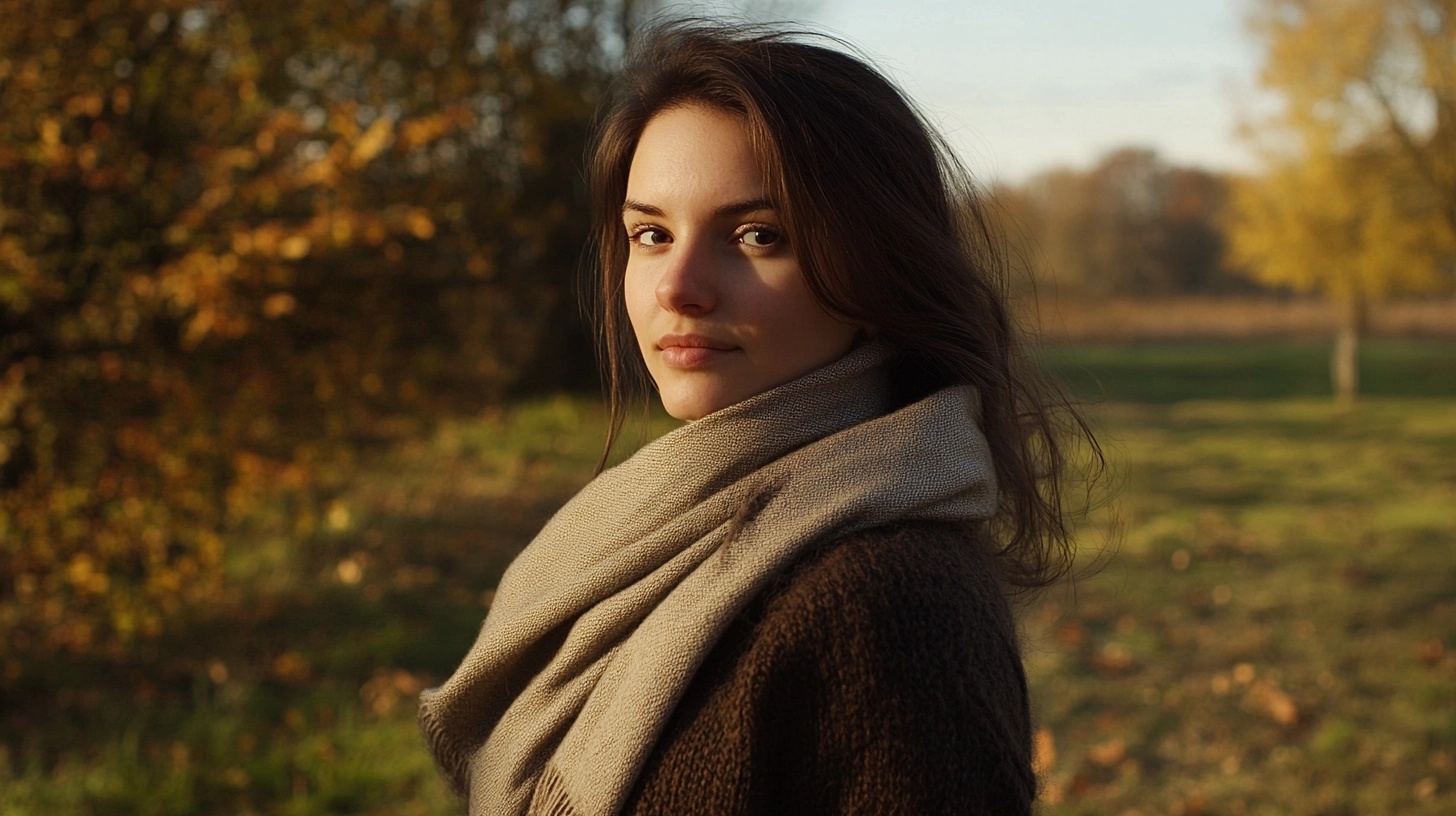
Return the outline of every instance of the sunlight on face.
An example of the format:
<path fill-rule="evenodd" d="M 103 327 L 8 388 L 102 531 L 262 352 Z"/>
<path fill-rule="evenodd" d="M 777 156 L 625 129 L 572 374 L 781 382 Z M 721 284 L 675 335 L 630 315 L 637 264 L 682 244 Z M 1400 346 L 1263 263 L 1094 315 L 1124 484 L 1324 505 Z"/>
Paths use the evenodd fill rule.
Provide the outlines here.
<path fill-rule="evenodd" d="M 857 327 L 828 314 L 811 295 L 771 202 L 742 117 L 698 104 L 664 110 L 649 121 L 642 134 L 630 167 L 623 219 L 630 250 L 625 279 L 626 307 L 643 357 L 669 414 L 682 420 L 696 419 L 801 376 L 844 355 L 853 344 Z"/>

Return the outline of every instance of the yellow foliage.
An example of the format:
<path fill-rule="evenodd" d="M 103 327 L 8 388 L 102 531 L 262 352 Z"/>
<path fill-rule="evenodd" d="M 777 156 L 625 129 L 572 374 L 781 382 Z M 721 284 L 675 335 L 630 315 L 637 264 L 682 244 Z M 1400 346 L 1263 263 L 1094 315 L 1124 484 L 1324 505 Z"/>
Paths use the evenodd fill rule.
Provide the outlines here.
<path fill-rule="evenodd" d="M 277 318 L 292 313 L 297 305 L 296 297 L 288 293 L 282 292 L 271 295 L 264 301 L 263 308 L 264 315 L 271 318 Z"/>
<path fill-rule="evenodd" d="M 61 132 L 61 124 L 55 117 L 49 116 L 41 120 L 40 132 L 42 145 L 48 148 L 55 147 L 60 144 Z"/>
<path fill-rule="evenodd" d="M 295 234 L 288 237 L 278 244 L 278 257 L 289 260 L 296 260 L 306 257 L 309 253 L 312 244 L 307 236 Z"/>
<path fill-rule="evenodd" d="M 438 113 L 419 117 L 403 122 L 399 127 L 399 143 L 402 148 L 410 149 L 426 145 L 441 138 L 471 121 L 472 117 L 468 110 L 462 106 L 454 106 Z"/>
<path fill-rule="evenodd" d="M 101 114 L 103 106 L 103 100 L 101 95 L 97 93 L 88 93 L 75 96 L 68 100 L 64 109 L 67 114 L 72 116 L 83 115 L 95 118 Z"/>
<path fill-rule="evenodd" d="M 417 208 L 410 211 L 405 219 L 408 230 L 415 237 L 422 240 L 427 240 L 435 236 L 435 225 L 428 212 L 423 209 Z"/>
<path fill-rule="evenodd" d="M 132 94 L 130 88 L 125 86 L 120 86 L 113 91 L 111 100 L 113 109 L 118 115 L 124 116 L 130 112 Z"/>
<path fill-rule="evenodd" d="M 583 131 L 607 61 L 590 37 L 562 57 L 575 67 L 556 77 L 526 62 L 480 65 L 468 23 L 449 15 L 428 23 L 411 4 L 373 4 L 361 15 L 315 0 L 300 0 L 288 9 L 151 0 L 120 3 L 0 0 L 0 360 L 0 572 L 13 594 L 0 593 L 1 688 L 29 669 L 28 657 L 56 650 L 113 658 L 217 600 L 225 588 L 224 535 L 250 524 L 301 537 L 338 520 L 312 510 L 323 474 L 335 473 L 362 440 L 393 434 L 399 420 L 476 405 L 505 387 L 505 374 L 472 374 L 468 364 L 509 343 L 530 359 L 514 328 L 541 318 L 513 304 L 534 303 L 553 281 L 544 275 L 514 275 L 520 293 L 491 289 L 492 312 L 455 315 L 440 308 L 457 289 L 473 304 L 483 292 L 461 263 L 464 214 L 518 213 L 520 219 L 468 254 L 505 272 L 561 268 L 546 250 L 503 255 L 500 245 L 585 229 L 577 212 L 548 201 L 576 188 L 569 171 L 531 177 L 532 197 L 516 207 L 517 144 L 538 120 Z M 461 143 L 451 159 L 418 150 L 467 126 L 480 103 L 511 92 L 521 129 Z M 392 264 L 422 241 L 419 270 Z M 283 664 L 280 676 L 304 678 L 308 668 Z M 458 168 L 498 166 L 478 179 Z M 556 38 L 549 25 L 521 36 Z"/>
<path fill-rule="evenodd" d="M 1355 303 L 1441 287 L 1456 261 L 1456 121 L 1430 121 L 1429 111 L 1456 110 L 1456 7 L 1448 0 L 1346 0 L 1314 4 L 1303 0 L 1254 0 L 1249 28 L 1267 47 L 1261 82 L 1284 98 L 1283 114 L 1250 127 L 1265 157 L 1263 173 L 1236 182 L 1228 227 L 1232 258 L 1264 283 L 1326 293 L 1337 300 Z"/>
<path fill-rule="evenodd" d="M 316 185 L 324 187 L 332 187 L 337 185 L 341 179 L 342 175 L 333 154 L 329 153 L 318 160 L 304 166 L 297 175 L 298 180 L 304 185 Z"/>
<path fill-rule="evenodd" d="M 1440 255 L 1432 237 L 1441 233 L 1439 215 L 1410 195 L 1413 189 L 1397 164 L 1381 156 L 1310 155 L 1273 166 L 1260 177 L 1237 179 L 1233 188 L 1229 237 L 1231 258 L 1265 284 L 1327 294 L 1340 301 L 1370 301 L 1399 293 L 1433 289 L 1441 284 Z"/>
<path fill-rule="evenodd" d="M 380 117 L 373 122 L 354 144 L 350 156 L 350 160 L 353 166 L 357 167 L 368 163 L 383 150 L 387 147 L 393 134 L 393 122 L 385 117 Z"/>

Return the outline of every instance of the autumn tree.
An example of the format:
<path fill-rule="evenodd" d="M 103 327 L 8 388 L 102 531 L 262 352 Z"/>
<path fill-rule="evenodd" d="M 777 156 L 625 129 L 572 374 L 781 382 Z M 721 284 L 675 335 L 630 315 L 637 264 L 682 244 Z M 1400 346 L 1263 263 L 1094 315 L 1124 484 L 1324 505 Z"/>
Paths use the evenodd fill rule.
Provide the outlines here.
<path fill-rule="evenodd" d="M 1332 377 L 1340 399 L 1352 400 L 1358 389 L 1358 348 L 1370 304 L 1395 293 L 1429 290 L 1443 286 L 1456 268 L 1456 3 L 1451 0 L 1256 0 L 1249 10 L 1249 28 L 1267 51 L 1260 81 L 1284 101 L 1282 114 L 1250 126 L 1265 159 L 1262 174 L 1239 181 L 1228 227 L 1235 259 L 1263 283 L 1322 293 L 1341 305 L 1344 317 L 1332 358 Z"/>
<path fill-rule="evenodd" d="M 590 116 L 641 2 L 610 1 L 312 0 L 0 0 L 0 366 L 0 687 L 23 677 L 30 655 L 47 652 L 116 656 L 162 631 L 223 588 L 228 532 L 249 523 L 281 492 L 292 496 L 278 533 L 308 539 L 331 479 L 362 446 L 497 399 L 535 369 L 544 345 L 580 334 L 569 294 L 585 229 L 578 168 Z"/>

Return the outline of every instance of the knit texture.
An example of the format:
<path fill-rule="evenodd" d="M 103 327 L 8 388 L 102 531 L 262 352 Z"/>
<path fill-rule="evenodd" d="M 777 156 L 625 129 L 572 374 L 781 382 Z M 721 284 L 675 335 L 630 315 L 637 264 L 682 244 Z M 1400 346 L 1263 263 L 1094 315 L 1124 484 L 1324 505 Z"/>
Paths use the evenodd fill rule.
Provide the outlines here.
<path fill-rule="evenodd" d="M 991 542 L 976 528 L 948 524 L 904 523 L 851 534 L 818 546 L 737 618 L 700 668 L 656 744 L 624 812 L 637 816 L 669 816 L 692 813 L 737 816 L 766 813 L 997 816 L 1029 815 L 1035 795 L 1028 696 L 1012 615 L 996 575 Z"/>
<path fill-rule="evenodd" d="M 444 773 L 468 800 L 471 814 L 545 813 L 602 816 L 619 812 L 669 717 L 702 662 L 737 615 L 810 546 L 843 533 L 906 519 L 961 521 L 988 518 L 996 507 L 994 477 L 985 440 L 975 424 L 977 396 L 971 387 L 949 388 L 888 414 L 889 351 L 872 342 L 818 371 L 672 431 L 591 482 L 558 512 L 507 569 L 475 645 L 449 680 L 421 696 L 421 725 Z"/>

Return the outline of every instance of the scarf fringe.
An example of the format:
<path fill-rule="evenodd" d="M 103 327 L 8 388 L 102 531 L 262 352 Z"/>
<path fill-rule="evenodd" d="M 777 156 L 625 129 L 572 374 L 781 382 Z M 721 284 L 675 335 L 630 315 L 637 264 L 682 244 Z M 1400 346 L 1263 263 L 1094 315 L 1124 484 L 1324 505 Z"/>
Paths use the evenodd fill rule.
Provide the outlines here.
<path fill-rule="evenodd" d="M 576 816 L 577 811 L 571 803 L 565 781 L 557 770 L 554 765 L 548 765 L 536 787 L 527 816 Z"/>
<path fill-rule="evenodd" d="M 468 777 L 469 755 L 455 742 L 449 739 L 444 726 L 435 715 L 430 703 L 432 698 L 431 689 L 422 695 L 417 718 L 418 724 L 427 744 L 431 749 L 437 767 L 455 795 L 462 797 L 468 796 Z"/>

